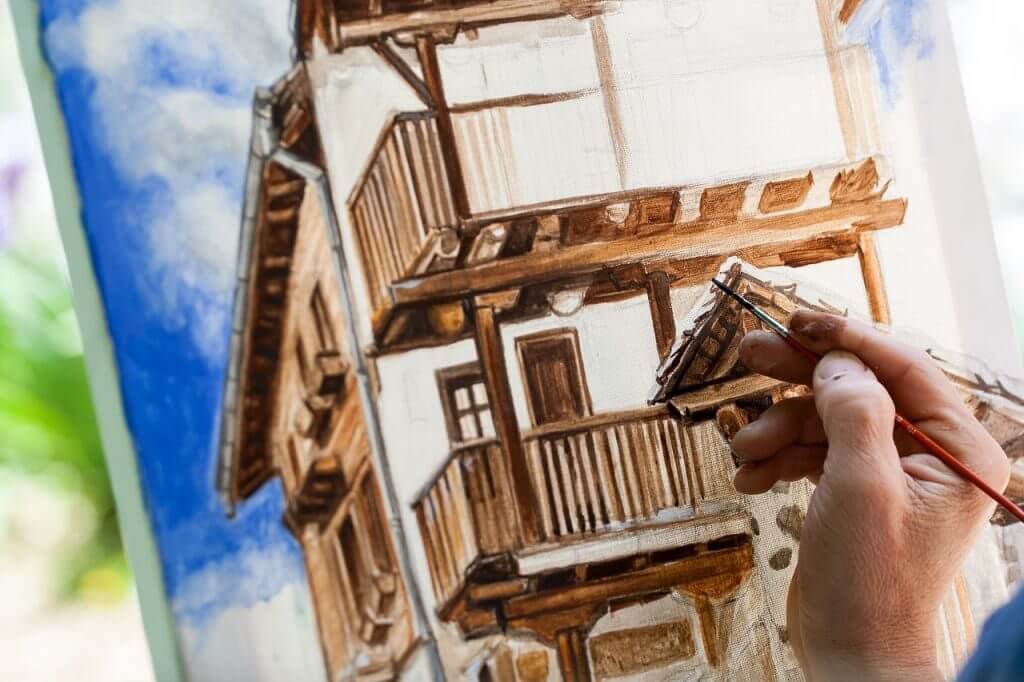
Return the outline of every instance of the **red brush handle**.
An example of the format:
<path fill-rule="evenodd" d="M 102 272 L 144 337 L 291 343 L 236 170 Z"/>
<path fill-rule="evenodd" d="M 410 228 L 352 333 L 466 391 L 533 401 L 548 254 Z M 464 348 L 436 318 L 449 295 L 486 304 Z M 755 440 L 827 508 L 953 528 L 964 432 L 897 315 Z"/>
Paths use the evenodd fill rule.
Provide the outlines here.
<path fill-rule="evenodd" d="M 895 423 L 931 454 L 943 461 L 949 468 L 981 490 L 1021 521 L 1024 521 L 1024 510 L 1004 495 L 993 488 L 978 476 L 946 449 L 917 427 L 897 413 Z"/>
<path fill-rule="evenodd" d="M 951 453 L 925 433 L 903 417 L 897 413 L 894 424 L 902 429 L 912 438 L 926 449 L 929 453 L 938 458 L 961 477 L 977 487 L 1018 519 L 1024 522 L 1024 510 L 1004 495 L 994 489 L 961 462 Z M 810 350 L 788 334 L 783 337 L 789 345 L 815 365 L 822 356 Z"/>
<path fill-rule="evenodd" d="M 815 366 L 817 363 L 823 356 L 810 350 L 810 349 L 803 345 L 790 334 L 782 336 L 786 343 L 810 361 Z"/>

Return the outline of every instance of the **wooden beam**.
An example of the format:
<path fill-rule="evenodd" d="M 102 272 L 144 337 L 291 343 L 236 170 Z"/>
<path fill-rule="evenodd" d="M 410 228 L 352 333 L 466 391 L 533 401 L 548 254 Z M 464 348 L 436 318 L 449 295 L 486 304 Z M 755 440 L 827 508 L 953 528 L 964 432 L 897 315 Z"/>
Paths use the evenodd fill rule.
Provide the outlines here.
<path fill-rule="evenodd" d="M 495 429 L 505 461 L 509 487 L 515 503 L 521 545 L 530 545 L 539 542 L 539 527 L 536 512 L 537 507 L 513 401 L 500 331 L 495 318 L 496 312 L 493 306 L 474 302 L 477 353 L 482 367 Z"/>
<path fill-rule="evenodd" d="M 590 682 L 589 660 L 584 639 L 586 634 L 580 629 L 572 629 L 559 632 L 557 636 L 557 647 L 560 669 L 564 682 Z"/>
<path fill-rule="evenodd" d="M 839 11 L 838 17 L 840 22 L 846 24 L 851 20 L 863 3 L 863 0 L 843 0 L 843 3 Z"/>
<path fill-rule="evenodd" d="M 733 402 L 747 398 L 768 393 L 784 385 L 776 379 L 759 375 L 752 375 L 713 385 L 691 392 L 684 392 L 668 401 L 683 417 L 698 413 L 725 403 Z"/>
<path fill-rule="evenodd" d="M 386 42 L 378 41 L 371 44 L 372 49 L 388 63 L 394 70 L 413 90 L 426 107 L 431 109 L 435 108 L 435 102 L 425 82 L 417 75 L 406 61 L 399 55 Z"/>
<path fill-rule="evenodd" d="M 753 218 L 742 216 L 729 223 L 710 226 L 701 221 L 673 225 L 669 224 L 650 235 L 581 245 L 541 254 L 533 253 L 395 283 L 392 288 L 395 305 L 413 305 L 446 298 L 451 299 L 499 289 L 539 284 L 597 273 L 610 267 L 648 260 L 698 261 L 716 266 L 727 256 L 749 251 L 769 261 L 766 256 L 801 248 L 820 239 L 836 239 L 866 231 L 885 229 L 903 223 L 907 202 L 902 199 L 890 200 L 873 200 L 823 207 L 795 213 Z M 829 260 L 829 254 L 824 252 L 819 260 Z M 698 278 L 707 279 L 702 269 Z"/>
<path fill-rule="evenodd" d="M 596 88 L 585 88 L 579 90 L 550 93 L 530 93 L 492 99 L 450 105 L 449 110 L 454 114 L 464 114 L 499 108 L 516 108 L 537 106 L 574 100 L 595 94 L 600 91 Z"/>
<path fill-rule="evenodd" d="M 453 7 L 448 3 L 437 3 L 432 7 L 410 12 L 388 14 L 340 24 L 337 29 L 340 49 L 351 46 L 374 42 L 384 35 L 393 34 L 423 34 L 436 32 L 450 34 L 456 28 L 464 29 L 511 22 L 545 19 L 568 15 L 586 16 L 601 12 L 605 6 L 619 4 L 608 0 L 479 0 L 473 3 L 465 2 L 459 7 Z"/>
<path fill-rule="evenodd" d="M 562 610 L 587 604 L 602 603 L 618 597 L 678 586 L 687 583 L 729 573 L 744 573 L 753 570 L 752 544 L 746 542 L 738 547 L 710 552 L 668 563 L 652 565 L 647 568 L 621 576 L 596 581 L 586 584 L 512 598 L 505 604 L 505 614 L 510 620 Z"/>
<path fill-rule="evenodd" d="M 675 341 L 676 328 L 671 298 L 670 279 L 664 271 L 657 271 L 648 274 L 646 285 L 650 310 L 659 358 L 664 359 L 671 349 Z"/>
<path fill-rule="evenodd" d="M 416 46 L 422 69 L 425 85 L 433 102 L 437 117 L 438 136 L 455 212 L 458 219 L 467 219 L 470 214 L 469 200 L 460 160 L 450 111 L 444 91 L 434 38 L 429 35 L 417 36 Z"/>
<path fill-rule="evenodd" d="M 833 9 L 833 0 L 816 0 L 820 28 L 830 73 L 837 116 L 848 158 L 855 158 L 859 145 L 859 133 L 847 84 L 846 74 L 841 58 L 839 37 Z M 846 0 L 846 5 L 850 4 L 851 0 Z M 860 4 L 858 0 L 853 4 Z"/>
<path fill-rule="evenodd" d="M 476 584 L 469 586 L 469 600 L 477 603 L 498 600 L 522 594 L 528 591 L 530 583 L 528 578 L 517 577 L 502 581 Z"/>
<path fill-rule="evenodd" d="M 872 318 L 876 322 L 887 325 L 891 324 L 891 315 L 878 251 L 873 234 L 863 233 L 858 236 L 858 256 L 868 302 Z"/>
<path fill-rule="evenodd" d="M 624 127 L 622 121 L 622 109 L 615 77 L 611 49 L 603 16 L 598 16 L 591 23 L 591 35 L 595 61 L 604 102 L 604 108 L 615 157 L 621 188 L 628 187 L 628 151 Z"/>

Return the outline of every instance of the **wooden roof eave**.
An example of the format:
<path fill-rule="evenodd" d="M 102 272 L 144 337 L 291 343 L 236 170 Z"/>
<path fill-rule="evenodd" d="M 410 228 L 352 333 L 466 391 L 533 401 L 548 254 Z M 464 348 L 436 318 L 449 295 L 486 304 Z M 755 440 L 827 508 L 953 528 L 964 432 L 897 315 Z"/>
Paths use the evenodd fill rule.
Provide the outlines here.
<path fill-rule="evenodd" d="M 229 516 L 233 516 L 238 499 L 235 480 L 240 432 L 245 379 L 243 371 L 248 353 L 246 334 L 252 314 L 250 302 L 254 279 L 256 235 L 260 209 L 265 167 L 277 144 L 272 118 L 274 94 L 265 89 L 257 89 L 253 102 L 253 120 L 237 258 L 237 274 L 227 366 L 222 401 L 217 479 L 218 492 Z"/>

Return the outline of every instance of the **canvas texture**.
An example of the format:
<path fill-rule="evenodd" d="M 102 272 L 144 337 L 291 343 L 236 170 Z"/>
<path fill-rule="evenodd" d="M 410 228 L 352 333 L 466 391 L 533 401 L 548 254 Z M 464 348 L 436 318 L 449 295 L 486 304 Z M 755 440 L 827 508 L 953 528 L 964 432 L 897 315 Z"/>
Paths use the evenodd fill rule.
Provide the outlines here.
<path fill-rule="evenodd" d="M 998 275 L 958 87 L 943 6 L 926 0 L 278 0 L 183 3 L 127 0 L 42 0 L 42 36 L 64 110 L 87 233 L 117 359 L 125 409 L 188 673 L 194 680 L 455 680 L 508 682 L 803 679 L 786 633 L 785 598 L 813 485 L 798 480 L 752 498 L 735 492 L 730 436 L 774 403 L 807 390 L 752 374 L 738 358 L 738 343 L 761 324 L 710 283 L 716 276 L 781 320 L 803 307 L 865 319 L 928 349 L 1014 462 L 1013 496 L 1024 498 L 1024 387 L 1006 374 L 1016 369 L 1005 303 L 994 286 L 975 326 L 964 325 L 964 272 L 994 282 Z M 1022 525 L 997 513 L 942 603 L 938 660 L 951 676 L 970 654 L 981 624 L 1021 578 Z"/>

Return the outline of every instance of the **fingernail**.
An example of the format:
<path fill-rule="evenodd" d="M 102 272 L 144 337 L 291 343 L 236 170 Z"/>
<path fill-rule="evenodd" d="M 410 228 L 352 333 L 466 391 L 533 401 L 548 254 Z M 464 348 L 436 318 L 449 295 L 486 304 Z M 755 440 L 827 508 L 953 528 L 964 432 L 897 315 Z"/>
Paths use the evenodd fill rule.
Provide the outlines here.
<path fill-rule="evenodd" d="M 855 355 L 846 351 L 832 351 L 824 356 L 818 363 L 815 369 L 815 378 L 820 381 L 837 381 L 848 375 L 867 371 L 866 365 Z"/>
<path fill-rule="evenodd" d="M 744 339 L 744 363 L 750 369 L 759 373 L 771 370 L 779 363 L 776 357 L 769 352 L 772 340 L 772 334 L 768 332 L 752 331 Z"/>
<path fill-rule="evenodd" d="M 841 321 L 833 316 L 802 310 L 795 312 L 790 321 L 790 329 L 808 341 L 818 343 L 834 337 Z"/>

